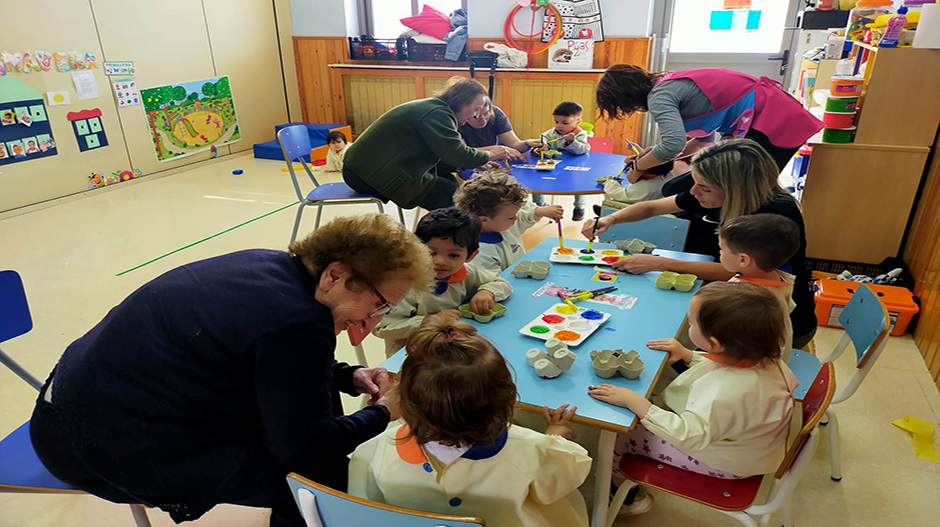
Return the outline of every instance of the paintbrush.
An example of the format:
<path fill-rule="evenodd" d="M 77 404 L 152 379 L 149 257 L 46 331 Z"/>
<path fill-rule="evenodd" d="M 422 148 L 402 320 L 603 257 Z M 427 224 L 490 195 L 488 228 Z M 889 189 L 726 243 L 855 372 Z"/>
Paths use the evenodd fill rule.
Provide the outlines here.
<path fill-rule="evenodd" d="M 558 295 L 567 305 L 576 310 L 578 308 L 571 301 L 570 299 L 561 293 L 558 293 Z"/>
<path fill-rule="evenodd" d="M 591 254 L 592 246 L 595 238 L 594 234 L 596 231 L 599 218 L 600 217 L 596 217 L 595 220 L 592 231 L 592 237 L 590 241 L 589 242 L 587 249 L 587 254 Z"/>
<path fill-rule="evenodd" d="M 559 241 L 559 246 L 560 248 L 564 248 L 563 242 L 563 238 L 561 221 L 560 218 L 557 222 L 558 233 Z"/>

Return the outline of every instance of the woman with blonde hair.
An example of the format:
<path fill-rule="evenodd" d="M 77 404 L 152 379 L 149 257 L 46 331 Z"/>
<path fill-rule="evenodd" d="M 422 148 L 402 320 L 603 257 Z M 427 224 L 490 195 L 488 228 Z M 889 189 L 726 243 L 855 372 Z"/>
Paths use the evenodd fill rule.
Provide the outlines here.
<path fill-rule="evenodd" d="M 440 162 L 453 167 L 479 167 L 491 161 L 522 157 L 517 151 L 504 146 L 497 146 L 484 150 L 468 146 L 458 131 L 460 127 L 484 111 L 487 99 L 486 89 L 472 78 L 454 77 L 432 97 L 406 102 L 388 111 L 371 124 L 346 151 L 342 178 L 352 189 L 363 194 L 376 195 L 409 209 L 418 206 L 430 210 L 452 206 L 452 197 L 457 188 L 456 179 L 449 173 L 442 173 L 435 168 Z"/>
<path fill-rule="evenodd" d="M 762 213 L 778 214 L 794 221 L 800 229 L 800 248 L 783 269 L 796 276 L 792 298 L 797 306 L 791 314 L 794 348 L 801 348 L 811 340 L 816 330 L 813 295 L 809 286 L 810 276 L 805 264 L 806 245 L 804 224 L 799 205 L 779 184 L 777 166 L 772 157 L 755 141 L 743 138 L 721 141 L 700 151 L 693 160 L 691 173 L 695 184 L 690 190 L 661 199 L 637 203 L 598 220 L 596 233 L 593 232 L 594 220 L 588 220 L 581 231 L 588 238 L 602 234 L 615 224 L 640 221 L 654 216 L 685 212 L 691 221 L 685 251 L 713 256 L 715 262 L 690 262 L 649 255 L 634 255 L 615 264 L 616 268 L 636 274 L 652 271 L 670 271 L 696 274 L 701 279 L 726 281 L 733 275 L 719 263 L 720 252 L 717 229 L 722 222 L 739 216 Z"/>

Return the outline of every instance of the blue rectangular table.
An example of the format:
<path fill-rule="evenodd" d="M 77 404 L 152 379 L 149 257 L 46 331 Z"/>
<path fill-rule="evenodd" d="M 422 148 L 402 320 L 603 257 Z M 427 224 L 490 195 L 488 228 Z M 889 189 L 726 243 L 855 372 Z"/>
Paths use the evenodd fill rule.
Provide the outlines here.
<path fill-rule="evenodd" d="M 472 323 L 496 346 L 513 368 L 522 408 L 537 411 L 546 405 L 553 409 L 567 402 L 579 408 L 573 421 L 601 429 L 595 469 L 595 498 L 592 526 L 605 526 L 614 444 L 617 432 L 626 433 L 635 425 L 636 415 L 629 410 L 595 400 L 587 394 L 589 385 L 607 383 L 629 388 L 648 397 L 665 363 L 666 352 L 647 349 L 645 343 L 649 340 L 674 337 L 683 321 L 691 294 L 655 288 L 657 272 L 619 277 L 614 294 L 626 294 L 638 298 L 632 309 L 626 310 L 591 302 L 582 302 L 584 306 L 610 313 L 611 317 L 603 326 L 578 347 L 571 349 L 579 356 L 570 370 L 553 379 L 541 379 L 525 361 L 525 351 L 531 348 L 544 349 L 545 341 L 521 335 L 518 330 L 546 309 L 561 300 L 553 296 L 532 297 L 533 293 L 547 281 L 572 288 L 595 289 L 609 285 L 589 280 L 596 272 L 591 265 L 554 263 L 546 280 L 516 279 L 509 268 L 500 275 L 512 283 L 514 291 L 510 298 L 501 303 L 508 308 L 505 315 L 486 324 Z M 629 380 L 617 375 L 610 379 L 602 379 L 593 372 L 589 351 L 620 348 L 626 351 L 634 348 L 646 365 L 638 380 Z M 557 246 L 557 238 L 548 238 L 527 253 L 523 260 L 548 261 L 552 248 Z M 402 349 L 381 366 L 398 373 L 406 355 Z M 667 256 L 679 259 L 711 261 L 711 257 L 671 252 Z M 588 246 L 585 240 L 565 240 L 565 246 L 579 249 Z M 593 248 L 597 251 L 614 246 L 595 242 Z"/>
<path fill-rule="evenodd" d="M 596 182 L 597 178 L 605 176 L 616 176 L 624 168 L 625 156 L 598 152 L 590 152 L 580 155 L 574 155 L 563 151 L 562 156 L 552 171 L 537 170 L 533 168 L 522 168 L 523 164 L 534 165 L 539 159 L 539 155 L 529 151 L 524 154 L 526 158 L 526 163 L 514 162 L 510 164 L 512 176 L 530 192 L 541 194 L 572 195 L 603 194 L 603 185 Z M 466 180 L 472 177 L 473 169 L 467 169 L 458 174 Z M 566 166 L 585 167 L 590 169 L 585 171 L 565 170 Z"/>

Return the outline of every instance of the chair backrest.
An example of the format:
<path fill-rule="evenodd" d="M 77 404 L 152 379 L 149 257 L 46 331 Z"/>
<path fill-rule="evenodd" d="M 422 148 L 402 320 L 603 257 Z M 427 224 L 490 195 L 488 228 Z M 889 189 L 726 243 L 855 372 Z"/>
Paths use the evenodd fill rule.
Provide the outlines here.
<path fill-rule="evenodd" d="M 587 140 L 591 148 L 591 152 L 609 153 L 613 153 L 613 139 L 611 138 L 588 137 Z"/>
<path fill-rule="evenodd" d="M 17 272 L 12 270 L 0 271 L 0 343 L 24 334 L 30 331 L 33 325 L 22 280 Z"/>
<path fill-rule="evenodd" d="M 783 461 L 774 475 L 778 479 L 788 472 L 806 443 L 809 436 L 827 410 L 833 398 L 835 389 L 834 368 L 832 363 L 821 364 L 820 370 L 806 394 L 802 402 L 802 424 L 801 429 L 796 438 L 790 446 Z"/>
<path fill-rule="evenodd" d="M 292 125 L 280 129 L 277 133 L 277 138 L 282 150 L 295 191 L 298 199 L 302 201 L 305 197 L 300 188 L 294 169 L 294 162 L 297 161 L 301 164 L 315 187 L 319 187 L 319 184 L 303 157 L 311 154 L 311 145 L 307 128 L 302 125 Z"/>
<path fill-rule="evenodd" d="M 603 234 L 599 236 L 599 240 L 605 242 L 612 242 L 635 238 L 654 244 L 660 249 L 683 251 L 688 233 L 690 222 L 686 220 L 667 216 L 655 216 L 650 218 L 636 222 L 617 224 L 611 227 Z M 612 212 L 607 211 L 606 215 Z"/>
<path fill-rule="evenodd" d="M 861 369 L 867 364 L 881 344 L 885 342 L 890 330 L 890 317 L 886 308 L 881 300 L 870 288 L 860 283 L 858 287 L 838 318 L 855 347 L 857 358 L 857 368 Z"/>
<path fill-rule="evenodd" d="M 354 524 L 388 527 L 440 527 L 485 526 L 484 520 L 477 518 L 431 513 L 402 508 L 379 503 L 360 498 L 320 485 L 292 472 L 287 478 L 291 491 L 308 527 L 341 527 Z"/>

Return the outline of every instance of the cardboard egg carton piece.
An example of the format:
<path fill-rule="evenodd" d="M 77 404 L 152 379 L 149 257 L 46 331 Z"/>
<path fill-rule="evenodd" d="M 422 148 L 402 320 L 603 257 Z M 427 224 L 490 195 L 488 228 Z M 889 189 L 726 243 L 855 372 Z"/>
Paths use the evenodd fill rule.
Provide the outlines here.
<path fill-rule="evenodd" d="M 507 308 L 499 303 L 494 303 L 494 305 L 486 315 L 478 315 L 471 310 L 469 304 L 459 305 L 458 310 L 464 318 L 469 318 L 481 323 L 487 323 L 495 318 L 499 318 L 505 314 Z"/>
<path fill-rule="evenodd" d="M 615 241 L 615 246 L 620 249 L 630 254 L 650 253 L 658 247 L 654 244 L 635 238 L 630 238 L 625 240 Z"/>
<path fill-rule="evenodd" d="M 638 353 L 634 349 L 624 354 L 622 349 L 608 350 L 591 351 L 592 365 L 597 376 L 605 379 L 609 379 L 618 373 L 626 379 L 637 379 L 645 366 Z"/>
<path fill-rule="evenodd" d="M 693 287 L 698 277 L 693 274 L 681 274 L 669 271 L 663 271 L 660 276 L 656 279 L 656 286 L 661 289 L 667 290 L 672 289 L 682 292 L 689 292 Z"/>
<path fill-rule="evenodd" d="M 578 356 L 569 350 L 565 344 L 555 339 L 550 339 L 546 344 L 548 354 L 537 348 L 529 349 L 526 353 L 526 362 L 535 369 L 537 376 L 544 378 L 554 378 L 569 370 Z M 557 344 L 549 347 L 554 340 Z"/>
<path fill-rule="evenodd" d="M 531 278 L 537 280 L 544 280 L 552 267 L 552 263 L 541 261 L 519 261 L 512 270 L 512 274 L 517 278 Z"/>
<path fill-rule="evenodd" d="M 561 152 L 557 150 L 553 149 L 548 149 L 541 152 L 541 155 L 548 159 L 557 158 L 561 158 L 562 156 Z"/>
<path fill-rule="evenodd" d="M 622 177 L 620 177 L 612 175 L 607 175 L 609 176 L 604 176 L 596 178 L 597 183 L 601 185 L 605 184 L 607 181 L 614 180 L 620 182 L 622 182 Z"/>

